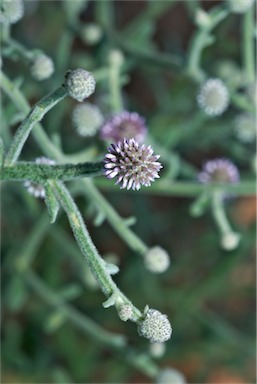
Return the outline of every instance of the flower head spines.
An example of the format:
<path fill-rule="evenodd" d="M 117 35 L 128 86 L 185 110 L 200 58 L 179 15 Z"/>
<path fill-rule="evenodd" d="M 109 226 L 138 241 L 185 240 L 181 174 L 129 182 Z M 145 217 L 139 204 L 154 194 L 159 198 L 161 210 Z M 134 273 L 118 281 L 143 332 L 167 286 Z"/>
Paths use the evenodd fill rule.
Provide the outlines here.
<path fill-rule="evenodd" d="M 72 70 L 67 72 L 65 78 L 65 83 L 64 85 L 68 92 L 70 96 L 80 102 L 81 102 L 86 98 L 90 96 L 95 90 L 95 85 L 96 83 L 93 75 L 89 72 L 83 69 L 79 68 L 80 69 Z"/>
<path fill-rule="evenodd" d="M 201 86 L 200 91 L 197 97 L 197 101 L 200 108 L 208 115 L 212 116 L 216 116 L 220 115 L 228 108 L 229 102 L 229 93 L 227 88 L 221 79 L 209 79 Z"/>
<path fill-rule="evenodd" d="M 198 180 L 203 183 L 207 184 L 208 183 L 238 183 L 240 176 L 237 168 L 230 160 L 222 158 L 212 160 L 206 161 L 203 166 L 203 170 L 198 174 Z"/>
<path fill-rule="evenodd" d="M 37 80 L 40 81 L 44 80 L 48 78 L 53 74 L 54 70 L 54 66 L 53 62 L 51 58 L 44 54 L 39 54 L 35 59 L 32 64 L 31 69 L 32 76 Z"/>
<path fill-rule="evenodd" d="M 144 319 L 139 323 L 138 330 L 139 334 L 144 337 L 148 339 L 152 343 L 157 342 L 162 343 L 170 339 L 172 333 L 172 329 L 169 321 L 166 315 L 161 313 L 157 310 L 147 308 L 146 314 Z"/>
<path fill-rule="evenodd" d="M 119 141 L 117 144 L 113 144 L 108 148 L 108 152 L 105 156 L 104 161 L 105 175 L 109 178 L 117 177 L 116 185 L 118 183 L 123 190 L 123 188 L 140 190 L 141 185 L 146 186 L 150 186 L 151 182 L 153 182 L 155 178 L 159 178 L 158 172 L 163 166 L 157 161 L 160 156 L 153 154 L 153 150 L 151 146 L 141 145 L 133 139 L 124 139 L 123 141 Z"/>
<path fill-rule="evenodd" d="M 145 138 L 147 133 L 147 129 L 145 123 L 145 119 L 136 112 L 132 112 L 125 111 L 114 115 L 109 119 L 105 123 L 102 127 L 100 131 L 100 137 L 104 140 L 110 140 L 115 143 L 116 143 L 126 138 L 128 139 L 133 138 L 139 143 L 143 142 Z"/>

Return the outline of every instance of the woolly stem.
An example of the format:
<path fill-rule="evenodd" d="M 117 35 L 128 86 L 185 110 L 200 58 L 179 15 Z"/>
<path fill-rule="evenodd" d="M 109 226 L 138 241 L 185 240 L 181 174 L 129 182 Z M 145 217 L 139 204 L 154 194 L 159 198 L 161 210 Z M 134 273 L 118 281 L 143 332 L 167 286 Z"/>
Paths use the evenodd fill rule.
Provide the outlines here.
<path fill-rule="evenodd" d="M 14 165 L 2 168 L 1 173 L 1 180 L 30 180 L 36 182 L 43 182 L 49 179 L 68 181 L 77 178 L 87 177 L 91 177 L 102 173 L 103 164 L 102 162 L 90 163 L 71 164 L 51 165 L 47 164 L 27 163 L 23 163 L 21 162 Z"/>
<path fill-rule="evenodd" d="M 141 313 L 119 289 L 112 279 L 110 274 L 107 269 L 104 261 L 100 256 L 87 230 L 86 226 L 78 209 L 69 192 L 61 182 L 51 181 L 51 184 L 58 200 L 62 206 L 66 213 L 76 240 L 91 269 L 103 292 L 108 298 L 118 296 L 125 304 L 129 304 L 132 308 L 133 314 L 131 320 L 135 322 L 139 321 L 142 317 Z"/>
<path fill-rule="evenodd" d="M 49 95 L 37 102 L 23 122 L 17 130 L 14 137 L 8 152 L 7 153 L 5 159 L 5 165 L 10 165 L 14 163 L 18 158 L 23 147 L 31 131 L 35 124 L 42 120 L 45 114 L 51 109 L 68 94 L 65 88 L 61 86 Z"/>

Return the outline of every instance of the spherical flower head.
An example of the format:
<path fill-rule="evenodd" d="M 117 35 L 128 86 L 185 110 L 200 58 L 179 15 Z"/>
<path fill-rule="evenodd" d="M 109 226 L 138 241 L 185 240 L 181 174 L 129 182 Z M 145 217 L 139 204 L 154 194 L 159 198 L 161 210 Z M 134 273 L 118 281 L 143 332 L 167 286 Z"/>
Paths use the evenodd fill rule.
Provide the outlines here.
<path fill-rule="evenodd" d="M 125 138 L 129 139 L 134 138 L 138 143 L 142 143 L 145 138 L 147 133 L 147 129 L 145 123 L 145 119 L 138 114 L 139 113 L 133 112 L 124 111 L 120 113 L 113 116 L 108 120 L 105 123 L 102 127 L 100 131 L 100 137 L 104 140 L 110 140 L 115 143 L 124 139 Z"/>
<path fill-rule="evenodd" d="M 168 254 L 165 250 L 158 246 L 152 248 L 146 253 L 144 257 L 144 261 L 146 268 L 150 271 L 154 273 L 160 273 L 165 272 L 168 268 L 170 264 L 170 259 Z"/>
<path fill-rule="evenodd" d="M 200 91 L 197 97 L 197 101 L 199 106 L 207 115 L 212 116 L 216 116 L 220 115 L 228 108 L 229 100 L 229 93 L 227 88 L 221 79 L 209 79 L 201 86 Z"/>
<path fill-rule="evenodd" d="M 160 371 L 156 379 L 156 384 L 185 384 L 186 382 L 184 375 L 180 372 L 174 369 L 169 368 L 165 368 Z"/>
<path fill-rule="evenodd" d="M 133 311 L 131 305 L 127 304 L 122 304 L 119 309 L 118 312 L 119 316 L 122 321 L 126 321 L 130 319 L 133 315 Z"/>
<path fill-rule="evenodd" d="M 75 107 L 72 114 L 72 121 L 75 128 L 78 134 L 83 137 L 86 137 L 95 135 L 102 124 L 104 119 L 102 114 L 98 107 L 88 102 L 84 102 L 83 104 L 80 104 Z"/>
<path fill-rule="evenodd" d="M 65 78 L 65 83 L 64 85 L 67 90 L 68 94 L 73 98 L 80 102 L 81 102 L 86 98 L 87 98 L 95 91 L 95 87 L 96 83 L 94 78 L 92 74 L 89 72 L 80 68 L 79 69 L 73 70 L 67 72 Z"/>
<path fill-rule="evenodd" d="M 252 6 L 254 4 L 254 0 L 226 0 L 228 1 L 228 5 L 231 11 L 231 12 L 241 14 L 247 12 Z"/>
<path fill-rule="evenodd" d="M 133 189 L 139 190 L 142 185 L 147 187 L 157 178 L 159 178 L 158 172 L 163 166 L 157 161 L 160 156 L 153 154 L 154 152 L 151 146 L 141 145 L 133 139 L 124 139 L 123 141 L 119 141 L 117 144 L 113 144 L 108 148 L 108 152 L 105 156 L 104 161 L 105 175 L 109 178 L 117 177 L 116 184 L 119 184 L 121 188 Z"/>
<path fill-rule="evenodd" d="M 198 178 L 200 182 L 207 184 L 208 183 L 235 183 L 239 182 L 240 176 L 239 178 L 239 173 L 237 168 L 229 159 L 217 158 L 219 159 L 210 160 L 206 162 L 203 166 L 203 170 L 198 174 Z"/>
<path fill-rule="evenodd" d="M 170 339 L 172 333 L 172 329 L 169 321 L 166 315 L 154 309 L 148 309 L 146 312 L 145 317 L 143 321 L 139 323 L 138 330 L 139 334 L 144 337 L 148 339 L 152 343 L 157 342 L 162 343 Z"/>
<path fill-rule="evenodd" d="M 28 180 L 24 182 L 24 185 L 28 192 L 35 197 L 38 198 L 44 199 L 45 197 L 45 190 L 43 185 Z M 55 164 L 55 161 L 52 160 L 45 157 L 39 157 L 41 158 L 37 158 L 35 161 L 36 164 L 46 164 L 51 165 Z"/>
<path fill-rule="evenodd" d="M 3 0 L 2 2 L 1 0 L 0 20 L 1 23 L 13 24 L 20 20 L 23 17 L 24 13 L 24 5 L 23 0 Z"/>
<path fill-rule="evenodd" d="M 235 122 L 235 133 L 239 140 L 245 143 L 248 143 L 255 142 L 256 136 L 256 124 L 254 116 L 250 114 L 244 113 L 236 117 Z"/>
<path fill-rule="evenodd" d="M 101 26 L 95 23 L 88 23 L 82 28 L 81 32 L 81 36 L 84 42 L 85 42 L 89 45 L 94 45 L 98 43 L 102 38 L 103 34 L 103 30 L 102 30 Z"/>
<path fill-rule="evenodd" d="M 222 235 L 221 242 L 221 246 L 224 250 L 231 251 L 237 248 L 240 242 L 241 238 L 240 234 L 234 232 L 230 232 Z"/>
<path fill-rule="evenodd" d="M 31 71 L 32 75 L 36 80 L 40 81 L 44 80 L 48 78 L 53 74 L 54 70 L 54 66 L 53 62 L 51 58 L 44 54 L 39 54 L 35 59 L 31 67 Z"/>

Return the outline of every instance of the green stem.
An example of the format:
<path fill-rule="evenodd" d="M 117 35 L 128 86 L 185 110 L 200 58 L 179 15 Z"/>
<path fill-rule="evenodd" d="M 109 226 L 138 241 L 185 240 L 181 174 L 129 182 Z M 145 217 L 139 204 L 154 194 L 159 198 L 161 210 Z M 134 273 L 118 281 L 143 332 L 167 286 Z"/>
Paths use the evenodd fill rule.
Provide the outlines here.
<path fill-rule="evenodd" d="M 216 184 L 204 185 L 196 182 L 178 181 L 160 180 L 152 184 L 151 188 L 143 187 L 140 193 L 152 194 L 168 196 L 194 197 L 204 192 L 211 192 L 215 189 L 218 189 L 223 192 L 229 194 L 233 194 L 239 196 L 252 196 L 256 194 L 256 186 L 254 181 L 245 180 L 237 184 Z M 95 185 L 101 188 L 106 191 L 119 192 L 119 188 L 115 185 L 105 178 L 95 180 Z M 124 190 L 123 193 L 135 193 L 134 191 L 130 191 Z"/>
<path fill-rule="evenodd" d="M 20 126 L 16 132 L 8 152 L 7 152 L 5 160 L 5 165 L 10 165 L 14 163 L 18 158 L 23 147 L 32 129 L 39 121 L 41 121 L 45 114 L 57 104 L 61 100 L 68 94 L 64 87 L 61 86 L 49 95 L 40 100 L 32 109 L 26 118 Z"/>
<path fill-rule="evenodd" d="M 63 299 L 61 299 L 60 295 L 56 294 L 50 289 L 31 271 L 27 271 L 24 276 L 29 284 L 37 293 L 43 300 L 54 307 L 55 309 L 58 308 L 71 322 L 91 336 L 94 340 L 116 348 L 122 347 L 126 345 L 126 341 L 123 335 L 116 335 L 108 332 L 103 329 L 90 319 L 84 315 L 80 313 L 70 305 L 65 303 Z"/>
<path fill-rule="evenodd" d="M 115 294 L 121 299 L 123 303 L 128 304 L 132 307 L 133 313 L 131 320 L 137 322 L 142 318 L 142 314 L 127 298 L 118 288 L 112 279 L 110 274 L 107 270 L 104 260 L 100 256 L 94 244 L 91 239 L 81 215 L 69 192 L 64 185 L 56 181 L 51 181 L 51 184 L 58 200 L 67 214 L 68 218 L 76 240 L 91 269 L 103 292 L 108 298 Z"/>
<path fill-rule="evenodd" d="M 82 184 L 77 184 L 76 189 L 81 191 L 85 195 L 104 213 L 109 223 L 126 243 L 127 243 L 130 248 L 142 255 L 144 255 L 148 251 L 148 247 L 144 243 L 127 225 L 125 220 L 120 217 L 119 215 L 102 195 L 94 185 L 92 181 L 84 179 Z"/>
<path fill-rule="evenodd" d="M 255 54 L 254 31 L 254 7 L 251 7 L 245 14 L 243 17 L 243 27 L 242 31 L 243 39 L 242 45 L 243 55 L 243 60 L 245 71 L 247 77 L 247 81 L 250 85 L 251 84 L 255 81 Z"/>
<path fill-rule="evenodd" d="M 123 108 L 123 104 L 121 95 L 120 76 L 120 66 L 115 64 L 111 64 L 110 66 L 109 73 L 109 85 L 111 97 L 112 111 L 116 113 L 122 112 Z"/>
<path fill-rule="evenodd" d="M 22 57 L 30 62 L 32 62 L 35 57 L 36 51 L 36 50 L 31 51 L 26 48 L 21 44 L 17 41 L 12 38 L 9 37 L 5 42 L 12 48 L 12 50 Z M 39 50 L 38 51 L 39 53 Z"/>
<path fill-rule="evenodd" d="M 30 180 L 36 182 L 43 182 L 50 179 L 68 181 L 77 178 L 87 177 L 91 177 L 102 173 L 103 166 L 103 162 L 90 163 L 70 164 L 51 165 L 47 164 L 29 163 L 24 163 L 20 162 L 8 167 L 3 167 L 1 171 L 1 180 Z"/>
<path fill-rule="evenodd" d="M 224 200 L 223 196 L 225 196 L 219 191 L 215 191 L 212 196 L 212 212 L 216 223 L 219 229 L 221 234 L 224 235 L 228 233 L 232 233 L 233 231 L 227 218 L 225 213 L 224 204 Z"/>
<path fill-rule="evenodd" d="M 187 72 L 188 70 L 189 75 L 197 81 L 203 81 L 205 77 L 204 71 L 201 68 L 201 60 L 203 49 L 209 45 L 213 43 L 214 39 L 211 35 L 211 31 L 230 13 L 222 6 L 217 6 L 210 11 L 208 15 L 210 19 L 210 24 L 208 27 L 199 29 L 199 31 L 195 35 L 190 43 L 188 58 L 188 67 Z"/>

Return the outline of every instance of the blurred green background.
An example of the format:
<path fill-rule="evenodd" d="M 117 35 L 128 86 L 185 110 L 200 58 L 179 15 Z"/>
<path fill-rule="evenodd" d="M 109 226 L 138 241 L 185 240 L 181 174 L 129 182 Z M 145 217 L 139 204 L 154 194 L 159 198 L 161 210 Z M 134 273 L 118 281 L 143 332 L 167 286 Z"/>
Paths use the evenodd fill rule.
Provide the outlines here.
<path fill-rule="evenodd" d="M 173 327 L 172 339 L 166 343 L 166 353 L 156 362 L 162 367 L 173 367 L 183 372 L 189 383 L 255 383 L 255 221 L 256 203 L 254 197 L 241 197 L 227 201 L 228 215 L 234 228 L 242 234 L 242 240 L 238 249 L 228 252 L 220 249 L 218 232 L 209 212 L 197 219 L 190 216 L 189 208 L 194 199 L 180 196 L 163 196 L 151 190 L 128 193 L 110 184 L 98 182 L 103 194 L 122 217 L 135 216 L 137 220 L 131 229 L 149 246 L 159 245 L 167 250 L 171 257 L 171 266 L 165 274 L 154 275 L 146 271 L 141 258 L 127 246 L 105 220 L 100 226 L 94 225 L 96 212 L 92 202 L 71 182 L 69 186 L 80 208 L 93 240 L 101 255 L 114 257 L 121 270 L 115 278 L 116 283 L 138 308 L 143 309 L 146 304 L 167 314 Z M 25 1 L 25 17 L 12 27 L 12 36 L 29 49 L 39 48 L 53 59 L 56 68 L 52 78 L 38 83 L 31 76 L 28 65 L 18 57 L 3 59 L 3 69 L 10 78 L 18 84 L 31 105 L 58 86 L 62 80 L 66 70 L 80 67 L 98 73 L 96 93 L 90 98 L 107 116 L 111 111 L 108 77 L 105 71 L 108 53 L 115 47 L 123 51 L 126 63 L 122 78 L 122 97 L 127 110 L 136 111 L 145 117 L 152 137 L 161 148 L 169 152 L 173 149 L 197 171 L 205 159 L 222 156 L 230 158 L 235 162 L 246 179 L 254 178 L 251 165 L 254 149 L 239 142 L 233 135 L 233 119 L 239 111 L 234 105 L 221 118 L 209 119 L 199 112 L 196 102 L 198 85 L 183 72 L 183 65 L 191 40 L 197 29 L 192 18 L 198 1 L 66 1 Z M 65 215 L 61 212 L 56 223 L 51 225 L 43 202 L 31 197 L 20 183 L 4 183 L 1 192 L 2 214 L 2 383 L 149 383 L 151 379 L 126 361 L 126 355 L 98 343 L 69 321 L 57 307 L 51 306 L 37 294 L 24 275 L 16 272 L 23 259 L 29 259 L 34 270 L 45 283 L 73 306 L 107 330 L 127 336 L 130 345 L 140 352 L 149 353 L 149 343 L 137 334 L 134 324 L 121 322 L 113 308 L 107 310 L 102 307 L 103 295 L 90 281 L 86 265 L 74 240 Z M 215 29 L 216 42 L 203 52 L 203 65 L 209 77 L 218 76 L 225 60 L 241 71 L 241 15 L 231 15 Z M 44 129 L 56 143 L 60 137 L 65 153 L 71 153 L 96 146 L 98 153 L 104 153 L 105 144 L 98 139 L 80 139 L 71 124 L 71 113 L 76 101 L 64 100 L 43 119 Z M 13 133 L 17 126 L 12 120 L 17 114 L 16 108 L 7 98 L 3 97 L 4 118 Z M 31 160 L 43 154 L 30 137 L 22 153 L 22 159 Z M 103 31 L 100 40 L 94 44 L 88 42 L 88 35 L 83 31 L 90 23 L 96 23 Z M 161 58 L 160 52 L 178 56 L 181 63 L 174 67 Z M 222 3 L 221 1 L 205 1 L 200 3 L 205 10 Z M 164 167 L 169 160 L 163 158 Z M 112 32 L 107 28 L 111 22 Z"/>

